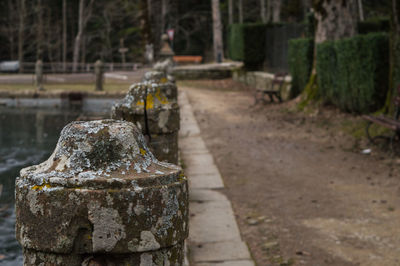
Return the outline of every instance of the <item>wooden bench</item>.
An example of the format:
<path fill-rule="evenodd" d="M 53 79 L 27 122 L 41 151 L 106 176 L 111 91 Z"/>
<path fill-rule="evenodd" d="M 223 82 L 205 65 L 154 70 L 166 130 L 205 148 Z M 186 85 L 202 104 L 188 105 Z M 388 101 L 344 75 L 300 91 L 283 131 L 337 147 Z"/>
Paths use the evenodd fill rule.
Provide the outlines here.
<path fill-rule="evenodd" d="M 393 118 L 381 115 L 380 116 L 366 115 L 362 117 L 368 121 L 366 128 L 366 134 L 370 142 L 376 144 L 376 139 L 388 139 L 390 142 L 390 147 L 394 153 L 400 153 L 400 85 L 397 89 L 397 95 L 394 100 L 395 110 L 394 116 Z M 370 128 L 372 124 L 376 124 L 380 126 L 384 127 L 394 132 L 391 136 L 386 136 L 380 135 L 372 137 L 370 133 Z"/>
<path fill-rule="evenodd" d="M 274 97 L 275 97 L 280 101 L 278 102 L 282 102 L 281 91 L 283 87 L 287 73 L 278 73 L 276 74 L 275 74 L 273 79 L 271 82 L 270 86 L 267 88 L 258 88 L 257 86 L 255 93 L 255 104 L 257 104 L 261 99 L 264 103 L 265 101 L 264 95 L 268 95 L 270 102 L 274 102 Z"/>
<path fill-rule="evenodd" d="M 178 64 L 198 64 L 202 62 L 202 56 L 173 56 L 173 61 Z"/>

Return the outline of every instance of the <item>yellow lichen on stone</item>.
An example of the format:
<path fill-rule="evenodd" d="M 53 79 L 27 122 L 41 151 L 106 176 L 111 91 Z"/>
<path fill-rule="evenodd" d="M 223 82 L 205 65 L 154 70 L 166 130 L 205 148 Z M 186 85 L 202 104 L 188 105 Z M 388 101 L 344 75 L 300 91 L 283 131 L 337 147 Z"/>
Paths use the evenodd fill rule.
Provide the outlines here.
<path fill-rule="evenodd" d="M 185 175 L 182 171 L 179 175 L 179 181 L 181 181 L 185 180 Z"/>
<path fill-rule="evenodd" d="M 161 93 L 160 89 L 157 89 L 156 93 L 155 94 L 156 98 L 160 101 L 161 104 L 168 104 L 168 102 L 167 98 L 163 95 L 161 95 Z"/>
<path fill-rule="evenodd" d="M 144 149 L 140 148 L 140 152 L 144 157 L 146 155 L 146 151 Z"/>
<path fill-rule="evenodd" d="M 154 108 L 154 98 L 152 94 L 148 94 L 147 97 L 146 104 L 146 108 L 147 110 L 150 109 Z"/>
<path fill-rule="evenodd" d="M 164 77 L 160 79 L 161 84 L 162 83 L 166 83 L 168 80 L 168 79 Z"/>
<path fill-rule="evenodd" d="M 42 191 L 44 187 L 45 188 L 51 188 L 51 185 L 47 183 L 45 183 L 41 185 L 36 185 L 32 187 L 32 190 L 38 191 Z"/>
<path fill-rule="evenodd" d="M 139 106 L 144 106 L 144 101 L 142 100 L 138 100 L 140 101 L 137 101 L 136 105 Z"/>

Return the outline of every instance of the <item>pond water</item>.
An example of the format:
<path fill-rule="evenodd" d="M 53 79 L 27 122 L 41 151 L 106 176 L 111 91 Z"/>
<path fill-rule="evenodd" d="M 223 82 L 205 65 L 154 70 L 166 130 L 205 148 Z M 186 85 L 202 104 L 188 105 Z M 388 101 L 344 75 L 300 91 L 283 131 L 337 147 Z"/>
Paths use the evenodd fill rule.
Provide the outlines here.
<path fill-rule="evenodd" d="M 14 195 L 15 179 L 19 174 L 20 169 L 43 161 L 48 158 L 54 149 L 61 131 L 66 124 L 77 119 L 84 120 L 105 118 L 109 115 L 103 111 L 108 109 L 104 108 L 100 111 L 83 114 L 81 110 L 68 110 L 55 108 L 51 109 L 9 108 L 0 107 L 0 265 L 22 265 L 22 256 L 21 249 L 15 238 L 15 220 Z"/>

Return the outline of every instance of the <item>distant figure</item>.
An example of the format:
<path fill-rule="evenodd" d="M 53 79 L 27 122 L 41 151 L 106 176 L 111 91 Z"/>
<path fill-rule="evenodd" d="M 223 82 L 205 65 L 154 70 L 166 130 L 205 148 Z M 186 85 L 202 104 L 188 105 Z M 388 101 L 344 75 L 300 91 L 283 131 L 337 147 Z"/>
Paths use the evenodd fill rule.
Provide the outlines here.
<path fill-rule="evenodd" d="M 145 53 L 145 57 L 148 64 L 151 65 L 153 64 L 154 56 L 154 51 L 153 44 L 146 44 L 145 50 L 146 49 Z"/>
<path fill-rule="evenodd" d="M 95 71 L 95 90 L 97 91 L 101 91 L 103 90 L 104 74 L 103 64 L 101 60 L 97 60 L 94 65 Z"/>
<path fill-rule="evenodd" d="M 43 62 L 41 60 L 37 60 L 36 64 L 35 65 L 35 85 L 38 91 L 44 90 L 43 85 Z"/>

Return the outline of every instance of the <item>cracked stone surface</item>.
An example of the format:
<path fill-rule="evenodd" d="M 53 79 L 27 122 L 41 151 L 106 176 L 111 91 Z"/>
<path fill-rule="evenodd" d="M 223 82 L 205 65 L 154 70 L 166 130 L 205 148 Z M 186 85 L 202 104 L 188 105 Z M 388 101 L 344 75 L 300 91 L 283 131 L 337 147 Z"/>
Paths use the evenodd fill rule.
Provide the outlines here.
<path fill-rule="evenodd" d="M 177 103 L 177 88 L 175 84 L 169 81 L 168 77 L 161 72 L 154 72 L 147 72 L 144 77 L 144 82 L 140 83 L 136 83 L 131 86 L 127 95 L 123 100 L 115 104 L 112 108 L 112 118 L 117 119 L 124 120 L 135 123 L 142 131 L 142 133 L 150 135 L 150 140 L 149 145 L 157 159 L 161 161 L 166 161 L 172 163 L 178 163 L 178 138 L 177 133 L 180 127 L 180 114 L 179 107 Z"/>
<path fill-rule="evenodd" d="M 188 234 L 188 195 L 187 180 L 180 167 L 157 160 L 146 145 L 144 137 L 134 124 L 124 121 L 108 120 L 85 122 L 74 122 L 67 125 L 63 130 L 55 150 L 48 160 L 38 165 L 22 169 L 20 175 L 16 180 L 16 236 L 23 248 L 27 265 L 80 265 L 85 261 L 107 261 L 119 264 L 144 265 L 181 265 L 183 258 L 183 243 Z"/>

